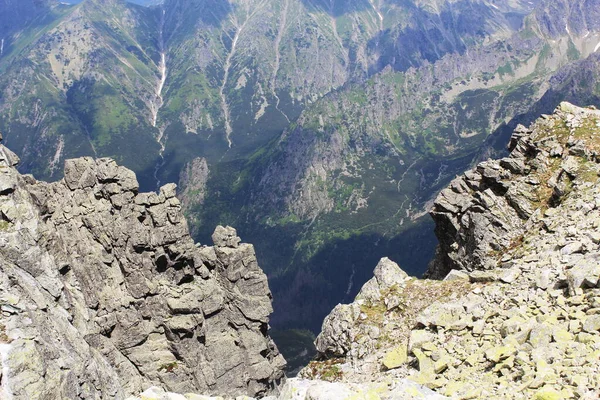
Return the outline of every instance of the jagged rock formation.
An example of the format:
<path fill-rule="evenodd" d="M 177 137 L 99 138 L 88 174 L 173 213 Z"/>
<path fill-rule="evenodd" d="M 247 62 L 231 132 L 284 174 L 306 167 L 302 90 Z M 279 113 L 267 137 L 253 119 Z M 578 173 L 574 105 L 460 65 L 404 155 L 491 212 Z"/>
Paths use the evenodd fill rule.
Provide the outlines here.
<path fill-rule="evenodd" d="M 510 142 L 511 156 L 501 160 L 484 162 L 455 180 L 437 199 L 432 212 L 440 242 L 438 255 L 429 272 L 430 277 L 445 277 L 443 281 L 411 279 L 389 260 L 382 261 L 353 304 L 339 307 L 324 321 L 323 331 L 316 341 L 322 359 L 312 363 L 300 373 L 305 377 L 326 378 L 347 383 L 371 381 L 392 383 L 407 378 L 452 398 L 539 399 L 598 398 L 600 393 L 600 236 L 597 231 L 600 226 L 600 111 L 562 103 L 553 115 L 544 115 L 528 128 L 518 127 Z"/>
<path fill-rule="evenodd" d="M 600 118 L 600 111 L 577 108 L 567 103 L 562 103 L 553 118 L 543 119 L 529 129 L 521 125 L 517 127 L 509 144 L 510 156 L 500 160 L 489 160 L 478 165 L 476 169 L 467 172 L 453 181 L 436 199 L 431 214 L 436 223 L 436 234 L 440 241 L 438 255 L 430 267 L 427 275 L 433 278 L 443 278 L 452 269 L 476 270 L 494 268 L 497 264 L 495 257 L 489 257 L 493 253 L 502 253 L 518 244 L 514 240 L 521 240 L 522 236 L 538 222 L 545 208 L 557 206 L 562 198 L 570 189 L 579 169 L 584 167 L 588 170 L 599 157 L 598 151 L 588 136 L 596 131 L 595 119 Z M 588 172 L 588 178 L 593 178 L 593 170 Z"/>
<path fill-rule="evenodd" d="M 19 158 L 0 144 L 0 304 L 1 397 L 9 399 L 62 398 L 76 399 L 123 398 L 155 384 L 177 392 L 265 395 L 283 375 L 284 360 L 267 334 L 272 301 L 266 277 L 258 266 L 252 245 L 241 243 L 233 228 L 218 227 L 213 235 L 214 247 L 195 245 L 189 234 L 173 184 L 164 185 L 158 193 L 138 193 L 136 174 L 108 159 L 81 158 L 65 162 L 64 180 L 54 183 L 40 182 L 15 170 Z"/>

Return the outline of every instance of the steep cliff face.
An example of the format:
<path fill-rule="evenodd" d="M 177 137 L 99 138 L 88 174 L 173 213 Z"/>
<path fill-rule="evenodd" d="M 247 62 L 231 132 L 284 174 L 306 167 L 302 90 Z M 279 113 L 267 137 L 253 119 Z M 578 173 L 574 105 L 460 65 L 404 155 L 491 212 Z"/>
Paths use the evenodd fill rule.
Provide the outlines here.
<path fill-rule="evenodd" d="M 437 197 L 432 213 L 440 242 L 438 256 L 428 272 L 428 276 L 444 280 L 421 280 L 409 277 L 393 262 L 383 259 L 375 270 L 375 277 L 365 285 L 352 304 L 338 306 L 324 321 L 323 330 L 315 342 L 322 358 L 303 369 L 302 376 L 352 383 L 369 381 L 388 382 L 408 378 L 451 398 L 543 399 L 550 398 L 597 398 L 600 393 L 600 269 L 598 265 L 600 254 L 600 156 L 600 111 L 562 103 L 552 115 L 544 115 L 529 127 L 518 126 L 510 142 L 510 156 L 497 161 L 487 160 L 458 178 Z"/>
<path fill-rule="evenodd" d="M 64 180 L 49 184 L 16 172 L 18 157 L 0 144 L 0 351 L 2 355 L 1 389 L 4 398 L 121 398 L 156 384 L 174 391 L 258 395 L 267 393 L 283 375 L 284 360 L 267 334 L 272 301 L 266 277 L 258 266 L 252 245 L 241 243 L 233 228 L 218 227 L 213 235 L 214 247 L 195 245 L 189 234 L 173 184 L 163 186 L 159 193 L 138 193 L 138 183 L 133 172 L 108 159 L 81 158 L 65 162 Z"/>

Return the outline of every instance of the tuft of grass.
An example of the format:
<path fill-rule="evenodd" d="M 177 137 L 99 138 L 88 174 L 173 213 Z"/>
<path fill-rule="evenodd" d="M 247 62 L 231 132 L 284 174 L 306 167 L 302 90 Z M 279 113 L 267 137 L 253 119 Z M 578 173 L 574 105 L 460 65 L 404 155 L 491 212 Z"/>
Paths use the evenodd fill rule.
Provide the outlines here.
<path fill-rule="evenodd" d="M 311 379 L 319 379 L 330 382 L 340 381 L 343 377 L 343 373 L 339 365 L 343 362 L 343 359 L 336 358 L 323 361 L 311 361 L 308 365 L 303 372 L 304 377 Z"/>
<path fill-rule="evenodd" d="M 5 325 L 1 324 L 0 325 L 0 343 L 11 343 L 12 341 L 8 336 L 6 332 L 6 328 Z"/>
<path fill-rule="evenodd" d="M 175 360 L 174 362 L 163 364 L 158 368 L 158 371 L 164 371 L 168 373 L 170 373 L 174 371 L 174 370 L 178 368 L 178 364 Z"/>

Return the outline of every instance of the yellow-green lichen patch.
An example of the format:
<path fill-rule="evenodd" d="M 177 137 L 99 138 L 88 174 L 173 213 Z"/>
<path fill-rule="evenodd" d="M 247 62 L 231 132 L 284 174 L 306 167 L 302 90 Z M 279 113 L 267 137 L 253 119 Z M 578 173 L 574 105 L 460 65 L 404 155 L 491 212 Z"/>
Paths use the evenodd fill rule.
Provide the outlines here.
<path fill-rule="evenodd" d="M 385 355 L 382 363 L 385 368 L 389 370 L 397 368 L 404 364 L 408 360 L 407 347 L 404 345 L 400 345 L 395 348 L 389 352 Z"/>

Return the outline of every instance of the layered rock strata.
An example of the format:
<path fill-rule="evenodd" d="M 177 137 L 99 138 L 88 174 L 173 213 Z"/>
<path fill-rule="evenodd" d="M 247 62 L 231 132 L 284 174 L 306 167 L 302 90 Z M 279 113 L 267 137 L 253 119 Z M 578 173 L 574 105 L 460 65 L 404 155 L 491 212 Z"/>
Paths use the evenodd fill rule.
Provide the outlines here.
<path fill-rule="evenodd" d="M 528 128 L 518 127 L 510 142 L 511 156 L 501 160 L 484 162 L 456 179 L 437 199 L 432 212 L 440 242 L 438 256 L 427 274 L 444 280 L 421 280 L 409 277 L 391 261 L 383 260 L 375 271 L 375 277 L 367 283 L 352 304 L 338 306 L 326 320 L 316 343 L 321 359 L 312 363 L 301 372 L 302 376 L 350 383 L 374 380 L 392 386 L 403 379 L 409 379 L 450 398 L 523 399 L 594 399 L 600 396 L 600 183 L 600 111 L 562 103 L 553 115 L 545 115 Z"/>
<path fill-rule="evenodd" d="M 164 185 L 158 193 L 138 193 L 138 183 L 133 172 L 108 159 L 82 158 L 65 162 L 64 180 L 53 183 L 38 182 L 32 176 L 19 174 L 15 168 L 19 160 L 10 150 L 0 144 L 0 309 L 1 397 L 9 399 L 63 398 L 76 399 L 124 398 L 154 385 L 178 392 L 266 395 L 283 375 L 284 360 L 267 334 L 272 300 L 266 277 L 258 266 L 252 245 L 240 243 L 234 228 L 218 227 L 213 235 L 214 247 L 196 245 L 190 237 L 173 184 Z"/>

